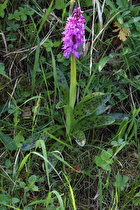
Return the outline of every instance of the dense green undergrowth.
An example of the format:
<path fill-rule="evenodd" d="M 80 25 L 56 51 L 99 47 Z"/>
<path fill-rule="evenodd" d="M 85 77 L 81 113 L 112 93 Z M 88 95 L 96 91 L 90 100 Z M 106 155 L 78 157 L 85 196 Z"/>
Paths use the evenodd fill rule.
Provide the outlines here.
<path fill-rule="evenodd" d="M 0 26 L 0 94 L 1 98 L 0 105 L 0 167 L 1 171 L 0 192 L 0 210 L 14 209 L 23 210 L 46 210 L 80 209 L 135 210 L 140 208 L 140 178 L 139 174 L 140 146 L 139 140 L 140 136 L 140 33 L 140 4 L 138 0 L 132 1 L 122 0 L 70 1 L 66 0 L 46 1 L 24 1 L 6 0 L 0 2 L 0 15 L 1 19 Z M 72 14 L 73 9 L 80 6 L 84 13 L 86 30 L 85 37 L 86 41 L 83 46 L 82 58 L 77 59 L 77 85 L 76 104 L 73 110 L 70 131 L 68 136 L 66 115 L 70 110 L 67 104 L 69 96 L 70 72 L 70 60 L 63 57 L 62 44 L 62 33 L 68 16 Z"/>

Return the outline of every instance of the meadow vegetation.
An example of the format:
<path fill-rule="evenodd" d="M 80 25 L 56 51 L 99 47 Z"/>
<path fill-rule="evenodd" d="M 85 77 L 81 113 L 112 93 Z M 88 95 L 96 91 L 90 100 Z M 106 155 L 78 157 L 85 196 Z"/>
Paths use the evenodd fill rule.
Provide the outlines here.
<path fill-rule="evenodd" d="M 140 101 L 140 0 L 74 0 L 44 0 L 30 0 L 26 1 L 8 0 L 1 0 L 0 5 L 0 97 L 0 177 L 0 210 L 82 210 L 136 210 L 140 209 Z M 80 57 L 76 58 L 72 57 L 66 59 L 63 54 L 62 43 L 63 34 L 67 18 L 72 16 L 75 8 L 81 8 L 85 21 L 85 38 Z M 75 74 L 71 72 L 75 68 Z"/>

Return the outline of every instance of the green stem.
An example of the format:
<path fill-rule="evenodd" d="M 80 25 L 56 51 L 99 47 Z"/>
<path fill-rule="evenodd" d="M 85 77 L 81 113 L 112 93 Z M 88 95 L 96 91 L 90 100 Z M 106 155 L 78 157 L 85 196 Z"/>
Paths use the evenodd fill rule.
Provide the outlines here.
<path fill-rule="evenodd" d="M 76 59 L 72 53 L 71 58 L 71 65 L 70 80 L 70 89 L 69 100 L 69 104 L 72 108 L 73 109 L 75 104 L 76 98 L 76 82 L 77 84 L 76 79 Z"/>
<path fill-rule="evenodd" d="M 68 137 L 70 140 L 70 134 L 74 119 L 73 116 L 73 111 L 76 99 L 76 82 L 77 84 L 76 79 L 76 60 L 73 54 L 71 56 L 71 64 L 70 79 L 70 83 L 69 98 L 69 104 L 66 106 L 65 106 L 64 110 L 66 118 L 66 128 Z"/>

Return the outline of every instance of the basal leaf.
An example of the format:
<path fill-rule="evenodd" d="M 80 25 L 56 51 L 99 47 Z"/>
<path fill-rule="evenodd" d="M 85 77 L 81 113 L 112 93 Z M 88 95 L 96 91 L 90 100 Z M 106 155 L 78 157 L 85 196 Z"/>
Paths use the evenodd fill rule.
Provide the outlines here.
<path fill-rule="evenodd" d="M 120 122 L 124 120 L 125 119 L 128 120 L 132 117 L 130 115 L 122 113 L 111 113 L 107 115 L 110 116 L 114 118 L 116 122 Z M 126 119 L 126 118 L 127 118 L 128 119 Z"/>
<path fill-rule="evenodd" d="M 46 141 L 48 137 L 48 134 L 46 133 L 50 133 L 51 134 L 57 132 L 57 133 L 56 137 L 58 134 L 62 134 L 58 132 L 61 132 L 63 127 L 64 126 L 57 125 L 53 125 L 49 127 L 44 129 L 40 132 L 36 133 L 31 136 L 23 143 L 21 148 L 24 150 L 29 150 L 35 147 L 36 145 L 36 141 L 38 140 L 42 140 Z"/>
<path fill-rule="evenodd" d="M 93 114 L 94 113 L 96 115 L 103 113 L 106 109 L 105 103 L 110 99 L 110 94 L 106 95 L 107 94 L 99 94 L 97 95 L 91 94 L 87 96 L 82 99 L 77 105 L 74 109 L 74 117 L 77 122 L 88 116 Z"/>
<path fill-rule="evenodd" d="M 80 130 L 84 131 L 89 130 L 95 128 L 99 128 L 104 126 L 109 125 L 115 122 L 115 119 L 113 117 L 106 115 L 102 115 L 104 116 L 96 116 L 86 117 L 80 121 L 77 121 L 79 122 L 75 124 L 73 130 Z"/>
<path fill-rule="evenodd" d="M 81 130 L 76 131 L 74 134 L 73 132 L 73 136 L 75 140 L 79 146 L 84 146 L 86 142 L 86 137 L 83 131 Z"/>

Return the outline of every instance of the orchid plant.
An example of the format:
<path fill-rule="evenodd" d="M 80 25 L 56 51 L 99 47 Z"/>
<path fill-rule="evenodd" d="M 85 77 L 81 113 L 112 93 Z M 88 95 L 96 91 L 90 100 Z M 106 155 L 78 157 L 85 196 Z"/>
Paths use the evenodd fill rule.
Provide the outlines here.
<path fill-rule="evenodd" d="M 67 60 L 70 58 L 70 66 L 71 64 L 70 73 L 70 84 L 68 102 L 64 107 L 64 111 L 66 118 L 66 129 L 67 135 L 71 143 L 71 136 L 75 138 L 76 142 L 81 146 L 84 146 L 86 139 L 84 131 L 88 130 L 92 128 L 97 127 L 108 125 L 114 123 L 118 117 L 123 118 L 122 114 L 112 115 L 105 115 L 99 116 L 107 110 L 111 106 L 106 106 L 106 102 L 110 99 L 111 95 L 102 93 L 93 93 L 82 98 L 82 99 L 79 103 L 75 105 L 76 99 L 76 86 L 77 82 L 76 77 L 76 59 L 79 59 L 81 55 L 82 45 L 85 41 L 84 36 L 85 38 L 85 26 L 84 28 L 85 19 L 83 15 L 84 12 L 79 8 L 74 9 L 73 16 L 67 18 L 67 22 L 63 33 L 64 37 L 62 38 L 63 44 L 62 49 L 64 50 L 63 54 Z"/>
<path fill-rule="evenodd" d="M 71 63 L 70 82 L 69 98 L 69 102 L 68 106 L 65 106 L 66 121 L 66 125 L 67 133 L 69 136 L 71 129 L 71 122 L 73 119 L 73 115 L 72 111 L 74 108 L 75 103 L 76 99 L 76 82 L 77 84 L 76 77 L 76 58 L 79 58 L 81 54 L 81 53 L 78 51 L 82 49 L 82 45 L 84 42 L 85 29 L 84 25 L 85 19 L 83 15 L 82 17 L 83 11 L 79 8 L 75 9 L 74 8 L 74 12 L 73 17 L 68 17 L 67 19 L 67 23 L 65 27 L 65 31 L 62 33 L 64 36 L 62 39 L 63 43 L 63 47 L 62 48 L 64 51 L 63 55 L 68 59 L 71 58 Z"/>
<path fill-rule="evenodd" d="M 26 140 L 22 145 L 22 150 L 28 150 L 35 147 L 36 143 L 38 139 L 46 140 L 48 137 L 52 138 L 56 140 L 57 147 L 61 144 L 59 151 L 63 150 L 64 145 L 70 148 L 73 147 L 55 136 L 63 135 L 68 139 L 71 144 L 73 139 L 81 146 L 85 146 L 86 140 L 85 131 L 95 128 L 99 128 L 120 121 L 126 117 L 123 113 L 107 114 L 103 114 L 110 106 L 105 105 L 109 100 L 112 94 L 107 93 L 95 92 L 90 94 L 83 97 L 79 103 L 76 103 L 77 86 L 76 73 L 76 59 L 79 59 L 82 54 L 81 52 L 83 43 L 85 42 L 85 29 L 84 25 L 85 21 L 83 13 L 80 8 L 76 8 L 78 9 L 74 9 L 73 16 L 67 18 L 67 22 L 63 32 L 61 33 L 64 35 L 62 39 L 63 43 L 62 49 L 64 50 L 63 54 L 66 59 L 70 59 L 70 87 L 68 87 L 66 79 L 60 69 L 57 73 L 57 77 L 58 85 L 62 93 L 61 96 L 62 100 L 56 106 L 56 108 L 64 108 L 65 120 L 65 126 L 60 118 L 55 120 L 59 123 L 48 127 L 42 130 L 41 133 L 33 135 Z M 0 133 L 0 136 L 7 145 L 6 136 L 2 133 Z M 66 133 L 64 130 L 64 125 L 66 128 Z M 15 145 L 14 139 L 12 145 Z M 13 149 L 11 146 L 11 144 L 9 149 Z"/>

